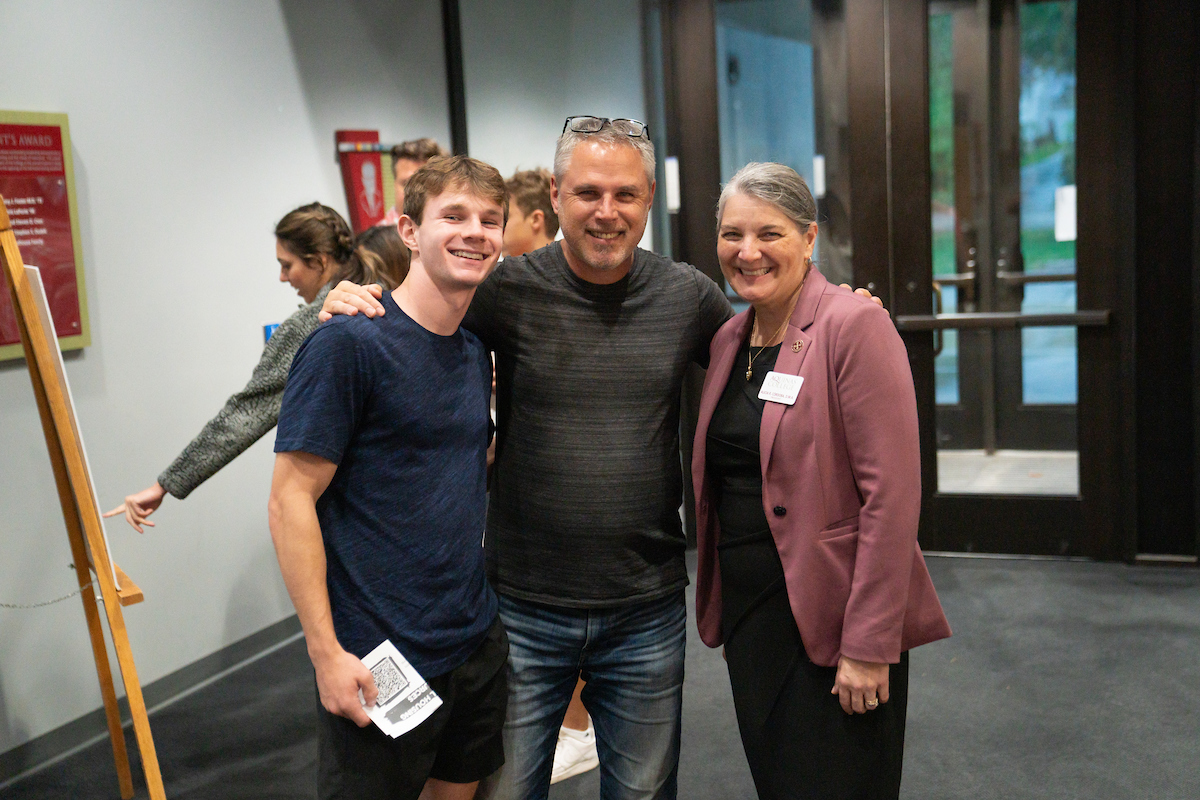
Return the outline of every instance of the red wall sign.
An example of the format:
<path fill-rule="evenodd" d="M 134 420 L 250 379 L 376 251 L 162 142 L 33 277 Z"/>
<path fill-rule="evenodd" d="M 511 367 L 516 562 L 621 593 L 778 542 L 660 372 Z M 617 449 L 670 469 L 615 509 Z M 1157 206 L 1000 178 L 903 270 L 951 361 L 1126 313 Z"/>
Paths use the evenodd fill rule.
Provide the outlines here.
<path fill-rule="evenodd" d="M 379 223 L 387 212 L 387 204 L 384 195 L 381 156 L 378 150 L 344 150 L 339 146 L 339 159 L 350 216 L 350 223 L 356 234 Z M 335 134 L 336 144 L 379 144 L 379 131 L 352 130 L 337 130 Z"/>
<path fill-rule="evenodd" d="M 61 342 L 65 349 L 89 345 L 85 304 L 82 300 L 82 275 L 78 239 L 73 225 L 74 209 L 69 142 L 65 115 L 0 113 L 0 190 L 24 263 L 40 268 L 57 336 L 69 340 Z M 17 323 L 7 292 L 0 292 L 0 358 L 21 355 Z M 16 124 L 13 120 L 39 120 L 57 124 Z"/>

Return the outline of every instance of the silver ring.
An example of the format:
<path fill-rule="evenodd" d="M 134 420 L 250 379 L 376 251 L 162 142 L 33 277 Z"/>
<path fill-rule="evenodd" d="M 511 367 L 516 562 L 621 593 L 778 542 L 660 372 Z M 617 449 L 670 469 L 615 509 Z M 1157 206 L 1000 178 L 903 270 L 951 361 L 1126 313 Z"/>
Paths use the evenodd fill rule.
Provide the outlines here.
<path fill-rule="evenodd" d="M 879 704 L 878 699 L 873 699 L 865 701 L 865 706 L 868 708 L 876 708 Z"/>

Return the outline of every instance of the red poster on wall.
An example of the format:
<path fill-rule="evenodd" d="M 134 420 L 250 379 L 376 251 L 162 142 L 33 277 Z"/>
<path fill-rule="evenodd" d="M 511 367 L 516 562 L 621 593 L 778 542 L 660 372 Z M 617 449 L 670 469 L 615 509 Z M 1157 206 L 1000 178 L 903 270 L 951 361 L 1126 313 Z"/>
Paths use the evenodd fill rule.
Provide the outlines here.
<path fill-rule="evenodd" d="M 0 190 L 24 263 L 40 269 L 56 331 L 63 349 L 77 349 L 90 344 L 84 295 L 68 128 L 65 115 L 0 112 Z M 18 329 L 8 292 L 0 292 L 0 360 L 22 355 Z"/>
<path fill-rule="evenodd" d="M 387 204 L 384 195 L 381 155 L 377 148 L 379 141 L 379 131 L 355 130 L 337 130 L 335 136 L 352 229 L 356 234 L 379 223 L 386 214 Z M 349 149 L 348 145 L 368 145 L 362 149 Z"/>

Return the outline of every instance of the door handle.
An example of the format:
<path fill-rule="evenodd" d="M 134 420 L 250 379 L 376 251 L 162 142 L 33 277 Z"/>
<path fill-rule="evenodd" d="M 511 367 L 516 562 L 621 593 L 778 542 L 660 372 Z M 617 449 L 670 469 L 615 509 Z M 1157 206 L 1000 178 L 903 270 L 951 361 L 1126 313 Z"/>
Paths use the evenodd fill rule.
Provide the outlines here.
<path fill-rule="evenodd" d="M 1085 327 L 1105 326 L 1110 323 L 1111 311 L 1105 309 L 1060 313 L 1025 314 L 1017 312 L 987 312 L 947 313 L 931 315 L 900 315 L 893 318 L 899 331 L 937 331 L 951 329 L 1004 329 L 1028 327 L 1060 327 L 1064 326 Z"/>
<path fill-rule="evenodd" d="M 936 275 L 936 281 L 944 286 L 954 286 L 962 292 L 962 302 L 971 303 L 975 300 L 977 272 L 973 271 L 950 274 Z M 974 266 L 974 261 L 969 261 L 967 265 Z"/>
<path fill-rule="evenodd" d="M 931 283 L 934 294 L 934 317 L 942 316 L 943 308 L 943 295 L 942 288 L 939 282 L 935 280 Z M 933 354 L 935 358 L 941 355 L 944 344 L 943 330 L 939 329 L 934 331 L 934 350 Z"/>
<path fill-rule="evenodd" d="M 998 271 L 996 275 L 997 280 L 1009 283 L 1025 284 L 1032 283 L 1061 282 L 1074 281 L 1077 273 L 1033 273 Z"/>

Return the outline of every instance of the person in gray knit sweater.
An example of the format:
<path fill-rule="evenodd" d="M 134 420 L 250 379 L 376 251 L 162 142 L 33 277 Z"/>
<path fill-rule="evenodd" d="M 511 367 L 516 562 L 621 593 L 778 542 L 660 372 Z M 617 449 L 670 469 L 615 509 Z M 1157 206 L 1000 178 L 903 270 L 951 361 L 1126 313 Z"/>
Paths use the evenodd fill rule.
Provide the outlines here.
<path fill-rule="evenodd" d="M 276 226 L 276 253 L 280 268 L 280 280 L 294 287 L 305 303 L 274 331 L 247 385 L 227 400 L 223 407 L 148 488 L 126 497 L 124 503 L 103 515 L 109 517 L 123 513 L 129 524 L 140 533 L 143 525 L 155 526 L 148 518 L 161 504 L 167 493 L 181 500 L 276 426 L 289 369 L 299 347 L 319 325 L 318 312 L 332 282 L 345 279 L 358 284 L 379 283 L 392 290 L 402 282 L 408 270 L 408 254 L 394 226 L 370 228 L 355 240 L 347 223 L 336 210 L 315 202 L 287 213 Z"/>

